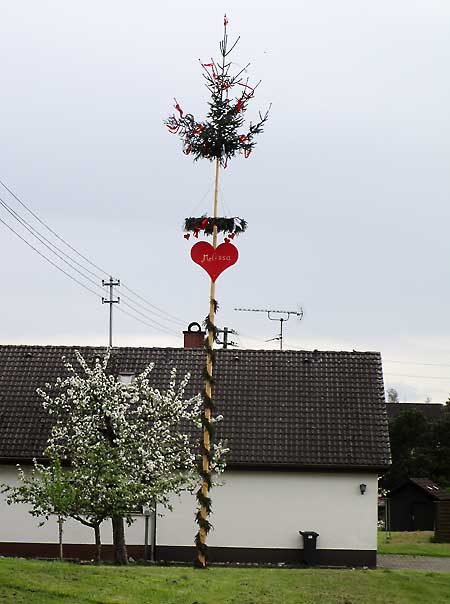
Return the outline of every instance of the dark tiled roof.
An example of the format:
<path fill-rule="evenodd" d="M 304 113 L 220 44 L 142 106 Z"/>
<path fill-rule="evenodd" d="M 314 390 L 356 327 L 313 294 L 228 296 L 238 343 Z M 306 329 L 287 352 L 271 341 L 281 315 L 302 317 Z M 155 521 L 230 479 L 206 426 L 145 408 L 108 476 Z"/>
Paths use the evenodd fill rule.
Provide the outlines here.
<path fill-rule="evenodd" d="M 424 491 L 432 496 L 437 499 L 450 499 L 450 492 L 446 491 L 440 487 L 434 482 L 428 478 L 410 478 L 410 481 L 416 485 Z"/>
<path fill-rule="evenodd" d="M 390 463 L 387 419 L 384 399 L 381 361 L 379 353 L 353 352 L 219 350 L 215 376 L 217 381 L 215 397 L 218 412 L 224 415 L 219 436 L 227 439 L 230 449 L 228 460 L 230 466 L 343 468 L 348 469 L 365 468 L 382 469 Z M 18 460 L 41 456 L 51 424 L 35 389 L 63 374 L 62 356 L 73 358 L 75 347 L 29 346 L 0 346 L 0 458 Z M 192 377 L 186 395 L 197 393 L 202 385 L 201 374 L 206 355 L 202 349 L 145 348 L 117 348 L 113 354 L 113 368 L 116 373 L 141 372 L 150 361 L 156 363 L 153 375 L 154 385 L 162 390 L 167 384 L 170 370 L 176 366 L 181 376 L 190 370 Z M 104 348 L 78 347 L 86 359 L 104 353 Z"/>
<path fill-rule="evenodd" d="M 391 421 L 403 413 L 410 411 L 418 411 L 424 415 L 429 421 L 434 422 L 440 421 L 444 418 L 445 408 L 444 404 L 434 403 L 388 403 L 386 404 L 389 421 Z"/>
<path fill-rule="evenodd" d="M 410 478 L 403 482 L 397 487 L 391 490 L 390 495 L 391 495 L 403 488 L 411 483 L 417 487 L 433 500 L 450 500 L 450 492 L 445 490 L 440 487 L 435 482 L 428 478 Z"/>

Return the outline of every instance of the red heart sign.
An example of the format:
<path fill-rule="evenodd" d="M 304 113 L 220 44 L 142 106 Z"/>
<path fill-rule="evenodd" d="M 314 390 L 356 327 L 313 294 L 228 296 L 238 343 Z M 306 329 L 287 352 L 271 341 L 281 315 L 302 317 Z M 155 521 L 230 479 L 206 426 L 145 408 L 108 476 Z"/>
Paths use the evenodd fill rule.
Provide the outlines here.
<path fill-rule="evenodd" d="M 202 241 L 195 244 L 191 250 L 191 256 L 192 260 L 204 269 L 209 275 L 214 283 L 223 271 L 237 262 L 238 258 L 238 250 L 234 245 L 228 242 L 220 244 L 215 250 L 210 243 Z"/>

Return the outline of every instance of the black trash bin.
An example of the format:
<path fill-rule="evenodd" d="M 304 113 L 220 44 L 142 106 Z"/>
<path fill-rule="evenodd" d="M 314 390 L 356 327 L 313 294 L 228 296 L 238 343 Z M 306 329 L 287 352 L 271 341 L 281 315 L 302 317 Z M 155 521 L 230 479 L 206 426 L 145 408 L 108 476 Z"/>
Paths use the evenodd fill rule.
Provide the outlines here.
<path fill-rule="evenodd" d="M 305 565 L 309 566 L 313 566 L 318 565 L 319 561 L 317 546 L 317 539 L 319 535 L 316 531 L 299 531 L 303 538 L 303 560 Z"/>

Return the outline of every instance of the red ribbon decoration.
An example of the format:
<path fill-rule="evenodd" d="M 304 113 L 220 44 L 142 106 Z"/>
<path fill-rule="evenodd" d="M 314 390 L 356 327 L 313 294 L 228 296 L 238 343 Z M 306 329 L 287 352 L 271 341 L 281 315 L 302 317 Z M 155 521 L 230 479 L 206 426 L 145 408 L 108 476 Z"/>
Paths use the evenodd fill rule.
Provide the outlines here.
<path fill-rule="evenodd" d="M 249 98 L 254 95 L 254 88 L 247 84 L 241 83 L 238 82 L 238 85 L 242 86 L 251 90 L 251 94 L 250 94 L 246 91 L 244 91 L 244 95 L 248 97 Z"/>
<path fill-rule="evenodd" d="M 202 66 L 206 68 L 210 67 L 212 72 L 212 75 L 214 79 L 217 79 L 217 74 L 215 73 L 214 64 L 212 63 L 208 63 L 210 64 L 202 64 Z"/>
<path fill-rule="evenodd" d="M 205 229 L 207 225 L 208 227 L 209 219 L 207 217 L 201 222 L 201 226 L 204 230 Z"/>
<path fill-rule="evenodd" d="M 239 98 L 236 106 L 236 113 L 239 113 L 241 111 L 241 107 L 242 103 L 241 98 Z"/>
<path fill-rule="evenodd" d="M 175 107 L 175 108 L 180 114 L 180 118 L 184 117 L 183 116 L 183 111 L 178 103 L 176 103 L 174 107 Z"/>
<path fill-rule="evenodd" d="M 230 233 L 229 235 L 229 239 L 233 240 L 235 236 L 235 233 Z"/>
<path fill-rule="evenodd" d="M 239 142 L 240 142 L 242 146 L 248 139 L 247 135 L 240 135 L 239 138 Z M 244 158 L 248 158 L 251 152 L 251 149 L 245 148 L 243 149 L 244 157 Z"/>
<path fill-rule="evenodd" d="M 191 153 L 191 149 L 192 149 L 191 145 L 188 145 L 184 150 L 183 148 L 183 152 L 185 155 L 189 155 Z"/>
<path fill-rule="evenodd" d="M 184 235 L 184 237 L 187 241 L 190 237 L 190 234 L 188 233 Z"/>
<path fill-rule="evenodd" d="M 201 133 L 203 131 L 204 127 L 202 124 L 198 124 L 196 128 L 194 130 L 192 134 L 195 135 Z"/>
<path fill-rule="evenodd" d="M 180 127 L 180 124 L 175 125 L 177 126 L 172 126 L 168 124 L 167 123 L 167 127 L 170 133 L 175 134 L 179 131 Z"/>

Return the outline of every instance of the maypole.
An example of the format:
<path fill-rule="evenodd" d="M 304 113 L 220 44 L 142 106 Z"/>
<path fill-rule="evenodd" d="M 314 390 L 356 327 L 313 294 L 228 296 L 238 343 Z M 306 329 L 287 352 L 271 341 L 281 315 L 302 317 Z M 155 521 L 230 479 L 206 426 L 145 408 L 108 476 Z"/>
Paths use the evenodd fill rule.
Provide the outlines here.
<path fill-rule="evenodd" d="M 215 298 L 215 282 L 219 275 L 238 260 L 238 251 L 231 241 L 246 229 L 246 221 L 237 217 L 218 217 L 220 167 L 226 169 L 229 159 L 240 153 L 247 159 L 256 143 L 254 137 L 262 131 L 268 116 L 268 111 L 263 115 L 259 113 L 259 120 L 255 124 L 250 123 L 246 132 L 237 132 L 244 124 L 244 117 L 249 100 L 253 98 L 257 85 L 252 87 L 244 76 L 248 65 L 233 76 L 231 68 L 233 64 L 226 59 L 238 43 L 239 37 L 228 50 L 227 19 L 225 15 L 223 39 L 220 43 L 221 60 L 201 64 L 207 87 L 210 93 L 209 110 L 205 121 L 197 122 L 192 114 L 186 114 L 175 99 L 176 114 L 169 117 L 165 122 L 170 132 L 179 135 L 183 142 L 183 152 L 196 160 L 204 158 L 215 162 L 215 180 L 213 209 L 212 216 L 189 217 L 185 219 L 185 237 L 188 241 L 191 234 L 198 240 L 199 234 L 212 235 L 212 245 L 204 241 L 197 242 L 191 249 L 191 258 L 209 274 L 210 280 L 209 313 L 205 320 L 207 334 L 205 345 L 207 355 L 204 373 L 205 385 L 202 395 L 203 402 L 201 454 L 202 458 L 199 472 L 202 482 L 197 494 L 199 508 L 196 514 L 196 520 L 199 527 L 195 540 L 197 551 L 196 567 L 207 568 L 207 550 L 206 537 L 211 528 L 209 517 L 211 513 L 211 499 L 209 495 L 211 489 L 214 466 L 214 427 L 213 376 L 216 359 L 214 344 L 218 334 L 215 321 L 218 304 Z M 224 242 L 218 245 L 218 233 L 226 235 Z M 233 88 L 240 91 L 237 96 L 232 96 Z"/>

